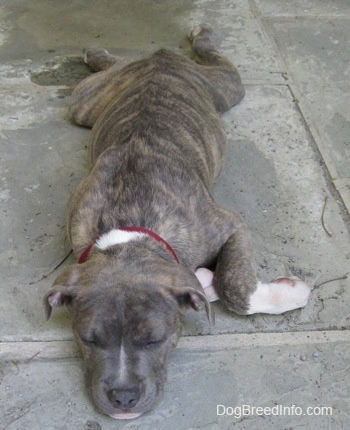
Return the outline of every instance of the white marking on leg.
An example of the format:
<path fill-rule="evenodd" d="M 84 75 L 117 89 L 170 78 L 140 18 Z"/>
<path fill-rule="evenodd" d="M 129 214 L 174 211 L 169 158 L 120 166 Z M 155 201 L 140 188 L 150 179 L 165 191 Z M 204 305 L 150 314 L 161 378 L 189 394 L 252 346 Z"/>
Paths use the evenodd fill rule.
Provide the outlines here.
<path fill-rule="evenodd" d="M 251 296 L 249 300 L 249 308 L 248 315 L 257 313 L 280 314 L 284 312 L 303 307 L 307 304 L 311 289 L 305 282 L 297 278 L 280 278 L 268 283 L 264 283 L 258 282 L 257 289 Z"/>
<path fill-rule="evenodd" d="M 129 242 L 133 240 L 139 240 L 142 238 L 147 236 L 145 233 L 125 231 L 117 229 L 114 229 L 101 236 L 96 242 L 96 247 L 101 250 L 105 250 L 112 246 L 123 243 Z"/>
<path fill-rule="evenodd" d="M 201 31 L 202 31 L 202 26 L 200 25 L 198 25 L 194 27 L 190 30 L 189 35 L 190 38 L 193 39 L 197 36 L 198 36 Z"/>
<path fill-rule="evenodd" d="M 204 292 L 210 303 L 211 302 L 219 300 L 219 298 L 216 293 L 212 284 L 213 280 L 214 273 L 208 269 L 206 268 L 200 268 L 196 270 L 195 275 L 202 286 L 204 290 Z"/>

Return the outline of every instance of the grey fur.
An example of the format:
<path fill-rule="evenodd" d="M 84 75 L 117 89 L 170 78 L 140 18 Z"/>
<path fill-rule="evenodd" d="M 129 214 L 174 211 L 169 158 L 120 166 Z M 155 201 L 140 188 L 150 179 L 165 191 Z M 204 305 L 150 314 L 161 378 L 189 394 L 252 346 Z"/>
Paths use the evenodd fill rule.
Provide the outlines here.
<path fill-rule="evenodd" d="M 125 412 L 142 413 L 152 409 L 161 398 L 166 374 L 166 363 L 169 352 L 176 346 L 181 329 L 181 315 L 186 306 L 198 310 L 200 303 L 204 303 L 210 321 L 212 317 L 210 306 L 193 272 L 198 268 L 216 264 L 214 284 L 219 296 L 231 310 L 243 314 L 247 312 L 249 297 L 256 287 L 257 279 L 252 267 L 251 239 L 247 227 L 238 215 L 216 205 L 211 195 L 211 188 L 220 171 L 225 152 L 226 136 L 219 115 L 239 102 L 245 94 L 237 69 L 216 51 L 211 41 L 211 31 L 206 25 L 193 28 L 189 37 L 194 61 L 166 50 L 160 50 L 150 57 L 126 65 L 102 50 L 90 50 L 85 59 L 97 72 L 80 83 L 73 92 L 70 105 L 73 120 L 80 125 L 91 127 L 90 148 L 92 167 L 71 198 L 68 210 L 68 236 L 77 259 L 88 245 L 109 230 L 127 225 L 145 227 L 156 232 L 172 246 L 181 261 L 178 265 L 162 245 L 150 238 L 115 246 L 103 252 L 94 247 L 87 262 L 69 266 L 56 281 L 44 299 L 48 318 L 53 307 L 67 305 L 72 312 L 74 333 L 82 349 L 88 372 L 88 381 L 95 404 L 101 412 L 111 415 Z M 123 383 L 118 378 L 122 344 L 129 361 Z"/>

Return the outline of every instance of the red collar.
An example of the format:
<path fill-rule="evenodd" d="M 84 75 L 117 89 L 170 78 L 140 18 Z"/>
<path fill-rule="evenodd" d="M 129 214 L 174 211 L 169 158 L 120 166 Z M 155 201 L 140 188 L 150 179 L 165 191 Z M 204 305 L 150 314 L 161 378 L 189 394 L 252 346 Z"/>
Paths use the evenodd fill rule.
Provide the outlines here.
<path fill-rule="evenodd" d="M 179 260 L 175 252 L 171 246 L 164 239 L 154 232 L 148 229 L 141 227 L 131 227 L 127 226 L 125 227 L 121 227 L 118 229 L 125 231 L 143 233 L 151 237 L 155 240 L 163 245 L 172 255 L 178 264 L 179 264 Z M 80 257 L 78 261 L 79 264 L 85 263 L 88 259 L 92 248 L 95 245 L 96 241 L 94 241 L 84 250 Z"/>

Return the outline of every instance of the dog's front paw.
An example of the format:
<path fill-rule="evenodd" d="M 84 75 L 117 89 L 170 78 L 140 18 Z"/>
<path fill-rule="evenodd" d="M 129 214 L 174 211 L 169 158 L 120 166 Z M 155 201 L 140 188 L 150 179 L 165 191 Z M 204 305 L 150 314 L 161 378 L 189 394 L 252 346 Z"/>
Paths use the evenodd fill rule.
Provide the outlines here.
<path fill-rule="evenodd" d="M 249 309 L 248 314 L 260 313 L 279 314 L 295 309 L 303 307 L 307 304 L 311 291 L 311 289 L 305 282 L 300 279 L 295 277 L 289 278 L 278 278 L 267 284 L 259 282 L 255 291 L 251 296 L 249 302 Z"/>
<path fill-rule="evenodd" d="M 209 302 L 211 302 L 219 300 L 219 298 L 215 291 L 215 290 L 212 284 L 213 283 L 213 279 L 214 273 L 210 270 L 206 268 L 200 268 L 196 270 L 195 274 L 197 278 L 201 284 L 204 290 L 204 292 Z"/>

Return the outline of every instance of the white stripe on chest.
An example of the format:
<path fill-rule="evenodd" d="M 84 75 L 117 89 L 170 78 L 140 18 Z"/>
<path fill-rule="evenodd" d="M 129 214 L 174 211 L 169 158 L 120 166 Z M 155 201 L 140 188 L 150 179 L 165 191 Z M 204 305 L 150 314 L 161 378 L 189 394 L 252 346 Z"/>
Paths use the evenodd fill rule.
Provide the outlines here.
<path fill-rule="evenodd" d="M 139 240 L 142 238 L 148 236 L 144 233 L 140 232 L 133 232 L 125 231 L 117 229 L 114 229 L 101 236 L 96 242 L 96 247 L 101 250 L 105 250 L 115 245 L 129 242 L 135 240 Z"/>

